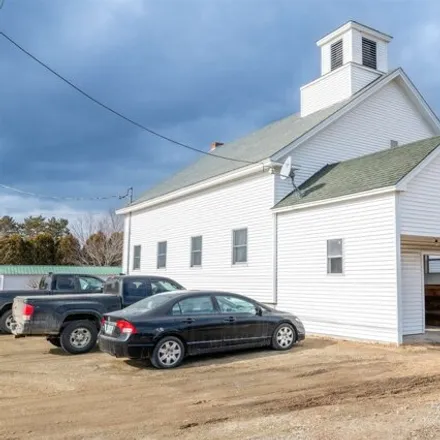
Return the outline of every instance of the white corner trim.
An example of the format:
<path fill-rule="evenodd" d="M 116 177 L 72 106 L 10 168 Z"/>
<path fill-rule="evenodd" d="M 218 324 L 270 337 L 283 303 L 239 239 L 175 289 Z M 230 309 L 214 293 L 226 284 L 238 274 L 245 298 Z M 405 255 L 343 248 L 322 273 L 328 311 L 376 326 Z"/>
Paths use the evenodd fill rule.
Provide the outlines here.
<path fill-rule="evenodd" d="M 400 199 L 400 194 L 396 192 L 395 197 L 395 240 L 396 258 L 395 262 L 396 264 L 396 289 L 397 327 L 397 340 L 400 346 L 403 342 L 403 304 L 402 289 L 402 285 L 401 254 L 401 228 L 400 209 L 399 205 Z"/>
<path fill-rule="evenodd" d="M 355 98 L 344 106 L 337 110 L 323 121 L 315 126 L 296 140 L 274 154 L 271 158 L 274 161 L 280 160 L 288 152 L 294 149 L 298 146 L 326 128 L 341 117 L 350 111 L 397 77 L 402 74 L 401 68 L 397 70 L 385 78 L 379 78 L 375 80 L 377 84 L 372 85 L 370 89 L 360 93 L 358 97 Z"/>
<path fill-rule="evenodd" d="M 258 173 L 263 172 L 269 167 L 276 165 L 270 159 L 253 165 L 247 166 L 215 177 L 189 186 L 152 199 L 116 210 L 116 215 L 125 214 L 137 211 L 163 203 L 204 190 L 226 183 Z"/>
<path fill-rule="evenodd" d="M 435 159 L 440 155 L 440 143 L 436 148 L 412 170 L 404 177 L 397 183 L 396 187 L 399 191 L 403 191 L 407 190 L 407 186 L 410 181 L 414 178 L 427 166 Z"/>
<path fill-rule="evenodd" d="M 394 186 L 390 186 L 386 187 L 377 189 L 348 195 L 339 197 L 312 202 L 284 207 L 276 208 L 272 208 L 273 212 L 277 214 L 286 212 L 290 211 L 294 211 L 313 208 L 318 207 L 325 205 L 340 203 L 347 201 L 375 196 L 390 193 L 396 192 L 397 188 Z"/>

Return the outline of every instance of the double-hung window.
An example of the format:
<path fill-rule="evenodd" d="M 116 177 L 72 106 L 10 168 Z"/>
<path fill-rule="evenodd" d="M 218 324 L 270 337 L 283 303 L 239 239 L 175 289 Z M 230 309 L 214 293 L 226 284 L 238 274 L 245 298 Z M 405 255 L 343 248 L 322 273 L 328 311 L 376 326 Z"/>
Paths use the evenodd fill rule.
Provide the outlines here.
<path fill-rule="evenodd" d="M 232 260 L 232 264 L 236 264 L 245 263 L 248 261 L 248 254 L 247 250 L 248 242 L 248 233 L 247 228 L 241 229 L 233 230 L 233 241 Z"/>
<path fill-rule="evenodd" d="M 343 274 L 343 239 L 332 239 L 327 241 L 327 274 Z"/>
<path fill-rule="evenodd" d="M 202 265 L 202 236 L 194 236 L 196 237 L 191 237 L 191 261 L 190 263 L 191 267 L 198 267 Z"/>
<path fill-rule="evenodd" d="M 166 268 L 167 250 L 167 241 L 161 241 L 163 242 L 158 242 L 157 247 L 157 268 Z"/>
<path fill-rule="evenodd" d="M 135 245 L 133 248 L 133 270 L 139 270 L 141 266 L 141 246 L 139 245 Z"/>

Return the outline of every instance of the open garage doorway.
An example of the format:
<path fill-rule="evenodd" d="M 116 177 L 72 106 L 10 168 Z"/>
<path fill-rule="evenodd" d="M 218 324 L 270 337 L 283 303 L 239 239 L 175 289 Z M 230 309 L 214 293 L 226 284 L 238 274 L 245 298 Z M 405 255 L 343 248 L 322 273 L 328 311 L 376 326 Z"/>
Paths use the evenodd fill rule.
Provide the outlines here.
<path fill-rule="evenodd" d="M 425 305 L 425 319 L 426 327 L 429 328 L 435 327 L 440 328 L 440 254 L 438 255 L 424 255 L 424 283 Z"/>

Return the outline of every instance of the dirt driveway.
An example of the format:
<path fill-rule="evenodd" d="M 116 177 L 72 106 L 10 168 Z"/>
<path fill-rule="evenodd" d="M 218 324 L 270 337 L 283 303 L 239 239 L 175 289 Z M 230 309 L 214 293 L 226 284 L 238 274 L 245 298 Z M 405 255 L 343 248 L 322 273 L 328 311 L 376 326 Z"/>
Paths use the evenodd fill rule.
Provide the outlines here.
<path fill-rule="evenodd" d="M 0 439 L 163 439 L 168 438 L 197 439 L 421 439 L 440 438 L 440 351 L 423 348 L 393 348 L 310 338 L 290 352 L 255 351 L 239 354 L 192 359 L 176 370 L 158 371 L 138 363 L 114 359 L 98 351 L 84 356 L 67 356 L 41 339 L 14 339 L 8 336 L 0 336 Z"/>

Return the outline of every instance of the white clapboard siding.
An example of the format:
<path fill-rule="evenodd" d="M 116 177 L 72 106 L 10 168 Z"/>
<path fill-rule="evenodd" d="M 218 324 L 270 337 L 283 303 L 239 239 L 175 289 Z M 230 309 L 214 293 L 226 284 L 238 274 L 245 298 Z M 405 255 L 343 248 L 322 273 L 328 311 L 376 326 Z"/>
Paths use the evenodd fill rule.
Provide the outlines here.
<path fill-rule="evenodd" d="M 304 321 L 306 332 L 352 338 L 392 342 L 398 342 L 397 313 L 397 277 L 395 211 L 395 195 L 384 195 L 378 197 L 278 214 L 278 244 L 277 291 L 278 309 L 295 313 Z M 344 267 L 344 275 L 327 275 L 327 239 L 343 239 Z"/>
<path fill-rule="evenodd" d="M 432 136 L 437 134 L 425 121 L 398 84 L 394 80 L 351 111 L 340 118 L 324 130 L 292 151 L 291 155 L 294 164 L 301 168 L 297 172 L 296 183 L 300 184 L 327 164 L 350 159 L 388 148 L 391 140 L 397 140 L 400 145 Z M 277 176 L 276 181 L 276 196 L 279 200 L 292 190 L 287 181 L 282 181 Z"/>
<path fill-rule="evenodd" d="M 353 64 L 351 68 L 351 80 L 352 94 L 357 92 L 366 86 L 379 77 L 379 73 L 377 71 L 365 67 L 360 65 Z"/>
<path fill-rule="evenodd" d="M 403 246 L 401 254 L 401 274 L 402 280 L 401 285 L 402 305 L 402 309 L 403 335 L 420 334 L 424 332 L 424 296 L 423 277 L 424 277 L 421 252 L 406 250 Z"/>
<path fill-rule="evenodd" d="M 133 246 L 141 244 L 141 271 L 133 271 L 130 262 L 130 273 L 157 274 L 171 277 L 187 288 L 202 289 L 227 290 L 250 295 L 255 299 L 271 303 L 273 298 L 273 217 L 270 209 L 273 205 L 273 176 L 266 173 L 226 185 L 151 209 L 133 213 L 132 217 L 131 262 L 133 255 Z M 248 264 L 232 266 L 232 229 L 248 228 Z M 203 236 L 202 267 L 190 268 L 190 244 L 191 236 Z M 167 241 L 167 268 L 163 269 L 156 269 L 157 243 L 160 241 Z"/>
<path fill-rule="evenodd" d="M 348 98 L 351 96 L 351 71 L 350 64 L 347 64 L 335 70 L 300 88 L 301 100 L 301 116 L 303 117 Z"/>
<path fill-rule="evenodd" d="M 438 156 L 408 183 L 407 190 L 400 197 L 400 221 L 402 234 L 440 237 L 440 156 Z"/>

